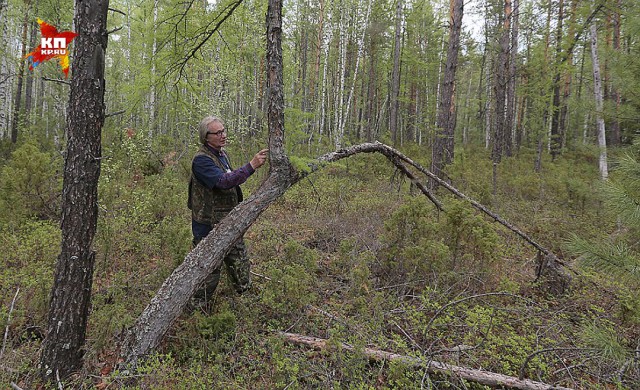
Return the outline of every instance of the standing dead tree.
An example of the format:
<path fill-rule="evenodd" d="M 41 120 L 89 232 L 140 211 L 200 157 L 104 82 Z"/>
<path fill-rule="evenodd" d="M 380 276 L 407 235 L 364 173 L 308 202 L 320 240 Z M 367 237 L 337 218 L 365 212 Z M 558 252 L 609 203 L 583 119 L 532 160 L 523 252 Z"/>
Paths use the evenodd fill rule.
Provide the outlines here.
<path fill-rule="evenodd" d="M 442 209 L 441 205 L 410 171 L 407 165 L 412 166 L 458 196 L 469 201 L 473 205 L 516 233 L 542 252 L 551 264 L 558 264 L 555 256 L 528 236 L 480 204 L 467 197 L 456 189 L 396 150 L 382 143 L 366 143 L 326 154 L 309 164 L 309 169 L 303 172 L 297 171 L 290 162 L 284 150 L 284 103 L 282 83 L 282 53 L 281 44 L 282 22 L 282 0 L 270 0 L 267 15 L 267 76 L 269 95 L 268 117 L 269 131 L 270 169 L 269 175 L 257 190 L 246 200 L 229 213 L 197 247 L 193 249 L 165 281 L 149 304 L 125 336 L 121 346 L 121 354 L 127 366 L 135 367 L 139 360 L 153 351 L 183 310 L 189 299 L 211 271 L 220 266 L 224 257 L 233 245 L 257 219 L 267 207 L 286 192 L 288 188 L 309 174 L 318 170 L 329 163 L 360 153 L 381 153 L 418 186 L 424 194 L 430 198 L 437 208 Z"/>

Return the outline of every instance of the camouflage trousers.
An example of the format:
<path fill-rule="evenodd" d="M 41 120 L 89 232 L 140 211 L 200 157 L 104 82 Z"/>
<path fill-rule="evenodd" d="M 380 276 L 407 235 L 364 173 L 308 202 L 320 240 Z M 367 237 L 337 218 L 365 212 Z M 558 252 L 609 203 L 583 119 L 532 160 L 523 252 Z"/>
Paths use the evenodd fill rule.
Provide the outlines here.
<path fill-rule="evenodd" d="M 242 293 L 248 290 L 251 284 L 250 273 L 250 263 L 248 258 L 245 243 L 241 237 L 232 248 L 223 261 L 227 271 L 228 278 L 237 292 Z M 211 299 L 220 279 L 222 264 L 208 276 L 194 295 L 194 298 L 201 299 L 207 301 Z M 195 246 L 201 239 L 197 243 L 194 239 Z"/>

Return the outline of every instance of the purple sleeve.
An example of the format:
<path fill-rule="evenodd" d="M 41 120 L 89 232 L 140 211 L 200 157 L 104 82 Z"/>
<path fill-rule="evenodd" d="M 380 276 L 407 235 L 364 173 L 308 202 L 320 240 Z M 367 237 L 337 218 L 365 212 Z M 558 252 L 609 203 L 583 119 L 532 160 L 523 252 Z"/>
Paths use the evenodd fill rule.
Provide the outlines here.
<path fill-rule="evenodd" d="M 242 184 L 255 172 L 249 162 L 243 166 L 237 169 L 230 172 L 223 173 L 218 179 L 217 183 L 215 185 L 216 188 L 225 189 L 229 189 Z"/>

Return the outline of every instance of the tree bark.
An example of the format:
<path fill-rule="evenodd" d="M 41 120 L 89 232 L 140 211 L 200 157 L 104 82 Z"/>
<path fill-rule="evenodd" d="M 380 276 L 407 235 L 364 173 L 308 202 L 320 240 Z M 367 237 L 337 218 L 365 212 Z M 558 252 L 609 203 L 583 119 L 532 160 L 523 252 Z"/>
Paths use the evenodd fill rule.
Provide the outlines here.
<path fill-rule="evenodd" d="M 516 134 L 517 114 L 517 98 L 516 94 L 518 41 L 519 25 L 519 4 L 518 0 L 512 0 L 510 14 L 511 22 L 510 45 L 510 52 L 508 77 L 507 86 L 507 100 L 505 128 L 507 135 L 506 148 L 505 152 L 507 156 L 511 156 L 513 152 L 514 135 Z"/>
<path fill-rule="evenodd" d="M 393 64 L 391 80 L 390 115 L 390 119 L 389 126 L 393 145 L 396 146 L 398 139 L 398 117 L 399 103 L 400 81 L 400 63 L 401 47 L 402 25 L 402 13 L 403 5 L 402 0 L 397 0 L 396 11 L 394 47 L 393 56 Z"/>
<path fill-rule="evenodd" d="M 562 127 L 560 123 L 561 111 L 561 99 L 560 95 L 561 83 L 561 64 L 564 62 L 561 60 L 562 52 L 562 37 L 564 13 L 563 10 L 564 0 L 559 0 L 558 7 L 559 6 L 556 30 L 556 67 L 553 82 L 553 98 L 551 115 L 552 115 L 550 139 L 550 150 L 552 158 L 555 159 L 561 152 L 563 145 L 563 140 Z"/>
<path fill-rule="evenodd" d="M 620 91 L 617 86 L 612 85 L 611 98 L 615 114 L 612 119 L 611 126 L 611 138 L 613 142 L 613 145 L 620 145 L 622 141 L 621 127 L 619 117 L 622 100 Z M 621 16 L 622 0 L 616 0 L 616 5 L 613 17 L 613 49 L 614 53 L 619 54 L 621 49 L 620 43 L 621 39 Z"/>
<path fill-rule="evenodd" d="M 61 252 L 57 260 L 48 316 L 48 333 L 44 341 L 40 360 L 42 379 L 64 378 L 81 368 L 84 351 L 85 335 L 90 302 L 95 253 L 91 248 L 97 225 L 98 209 L 97 194 L 101 154 L 101 130 L 104 120 L 104 68 L 107 43 L 106 24 L 108 0 L 76 0 L 74 26 L 79 35 L 75 41 L 67 123 L 68 140 L 64 171 L 62 203 L 62 233 Z"/>
<path fill-rule="evenodd" d="M 9 62 L 5 55 L 0 58 L 0 140 L 4 138 L 8 130 L 9 122 L 7 113 L 10 109 L 10 94 L 9 89 L 10 79 Z M 0 0 L 0 50 L 4 50 L 7 44 L 7 15 L 6 17 L 7 0 Z"/>
<path fill-rule="evenodd" d="M 591 36 L 591 51 L 593 68 L 594 86 L 594 97 L 595 95 L 597 125 L 598 143 L 600 153 L 599 158 L 599 168 L 601 179 L 605 181 L 608 177 L 607 152 L 605 125 L 603 115 L 603 95 L 598 52 L 597 39 L 597 32 L 595 23 L 593 23 L 590 28 Z"/>
<path fill-rule="evenodd" d="M 411 356 L 401 355 L 386 351 L 366 347 L 361 352 L 372 361 L 398 361 L 412 367 L 426 367 L 428 373 L 437 375 L 450 376 L 492 387 L 520 389 L 525 390 L 546 390 L 550 389 L 563 390 L 570 390 L 567 388 L 540 382 L 500 374 L 479 369 L 475 369 L 453 365 L 436 361 L 429 359 L 427 360 Z M 327 344 L 329 340 L 320 338 L 290 333 L 280 332 L 279 334 L 289 342 L 296 344 L 301 344 L 310 346 L 315 349 L 322 350 L 329 348 Z M 340 348 L 350 351 L 357 351 L 354 347 L 344 343 L 338 343 Z"/>
<path fill-rule="evenodd" d="M 18 128 L 21 121 L 21 117 L 20 113 L 22 100 L 22 96 L 23 82 L 26 62 L 24 58 L 26 54 L 28 24 L 30 7 L 30 1 L 27 1 L 25 5 L 26 9 L 22 29 L 22 38 L 21 40 L 22 44 L 20 65 L 17 77 L 18 78 L 14 101 L 11 130 L 11 141 L 13 144 L 17 143 L 18 133 Z"/>
<path fill-rule="evenodd" d="M 450 15 L 449 38 L 446 62 L 444 76 L 440 92 L 439 107 L 436 128 L 436 134 L 432 149 L 432 156 L 431 171 L 439 177 L 444 178 L 443 170 L 445 166 L 452 163 L 454 156 L 454 135 L 456 123 L 455 82 L 458 60 L 458 56 L 460 44 L 460 35 L 463 13 L 463 0 L 450 0 Z M 435 188 L 436 184 L 434 181 L 430 181 L 430 187 Z"/>
<path fill-rule="evenodd" d="M 27 73 L 27 78 L 25 88 L 25 113 L 24 115 L 25 121 L 24 121 L 27 126 L 31 123 L 31 112 L 33 104 L 33 80 L 34 76 L 32 72 Z M 36 45 L 36 37 L 39 33 L 39 26 L 35 21 L 31 23 L 30 30 L 29 47 L 34 48 Z M 38 9 L 38 3 L 36 0 L 36 9 L 35 11 L 37 15 Z"/>
<path fill-rule="evenodd" d="M 510 32 L 511 8 L 511 4 L 510 0 L 504 0 L 504 16 L 500 40 L 500 48 L 495 75 L 494 92 L 495 90 L 495 117 L 496 115 L 493 141 L 492 158 L 494 164 L 499 164 L 504 154 L 510 155 L 511 151 L 511 135 L 507 123 L 506 115 L 510 115 L 507 111 L 507 90 L 509 66 Z"/>

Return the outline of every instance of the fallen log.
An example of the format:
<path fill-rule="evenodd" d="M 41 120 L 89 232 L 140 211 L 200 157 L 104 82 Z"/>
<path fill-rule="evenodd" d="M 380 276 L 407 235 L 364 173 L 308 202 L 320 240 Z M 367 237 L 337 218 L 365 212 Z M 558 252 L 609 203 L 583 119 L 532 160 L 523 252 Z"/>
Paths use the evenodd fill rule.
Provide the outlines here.
<path fill-rule="evenodd" d="M 568 388 L 549 384 L 487 371 L 452 365 L 431 360 L 426 360 L 409 356 L 396 354 L 391 352 L 369 348 L 365 348 L 361 351 L 372 361 L 398 361 L 413 367 L 425 367 L 430 374 L 450 376 L 455 376 L 461 379 L 492 387 L 501 387 L 525 390 L 571 390 Z M 308 345 L 315 349 L 320 350 L 326 349 L 328 340 L 315 337 L 291 333 L 279 332 L 280 335 L 284 337 L 286 341 L 296 344 Z M 354 351 L 355 347 L 339 342 L 339 346 L 345 350 Z"/>

